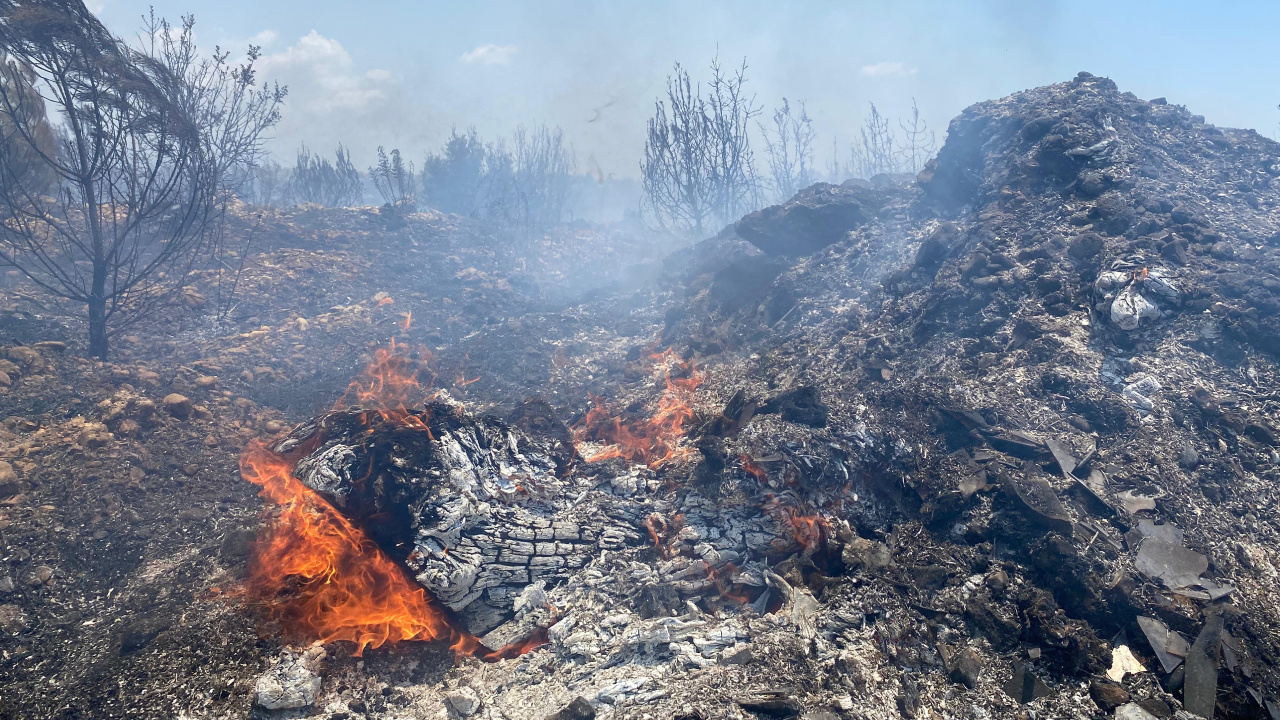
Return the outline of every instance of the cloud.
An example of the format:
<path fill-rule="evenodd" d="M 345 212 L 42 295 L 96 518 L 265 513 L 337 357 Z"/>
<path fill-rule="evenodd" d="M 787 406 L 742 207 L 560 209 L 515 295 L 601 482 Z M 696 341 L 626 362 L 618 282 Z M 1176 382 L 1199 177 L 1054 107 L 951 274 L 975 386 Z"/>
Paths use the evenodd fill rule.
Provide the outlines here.
<path fill-rule="evenodd" d="M 290 86 L 290 103 L 297 111 L 300 105 L 305 110 L 324 112 L 343 110 L 361 113 L 369 112 L 389 96 L 394 80 L 388 71 L 375 69 L 361 73 L 355 70 L 353 58 L 337 40 L 327 38 L 313 30 L 295 44 L 282 51 L 264 56 L 260 62 L 260 76 Z"/>
<path fill-rule="evenodd" d="M 862 66 L 859 71 L 862 76 L 873 77 L 908 76 L 914 75 L 919 71 L 915 68 L 908 68 L 903 62 L 895 61 L 885 61 Z"/>
<path fill-rule="evenodd" d="M 385 142 L 396 133 L 395 123 L 403 123 L 409 112 L 405 106 L 401 84 L 396 76 L 384 69 L 361 69 L 339 41 L 321 35 L 314 30 L 285 49 L 264 55 L 258 65 L 260 79 L 289 87 L 280 125 L 275 129 L 272 148 L 287 158 L 298 145 L 303 142 L 327 155 L 339 141 L 360 150 Z M 256 39 L 265 39 L 262 32 Z"/>
<path fill-rule="evenodd" d="M 514 45 L 499 46 L 492 44 L 485 44 L 477 47 L 463 54 L 460 59 L 467 64 L 502 65 L 509 64 L 512 57 L 518 52 L 519 48 Z"/>
<path fill-rule="evenodd" d="M 101 15 L 101 14 L 105 8 L 105 0 L 86 0 L 85 4 L 87 9 L 94 15 Z"/>
<path fill-rule="evenodd" d="M 260 47 L 269 47 L 278 39 L 279 35 L 276 30 L 267 29 L 256 34 L 248 40 L 250 44 Z"/>

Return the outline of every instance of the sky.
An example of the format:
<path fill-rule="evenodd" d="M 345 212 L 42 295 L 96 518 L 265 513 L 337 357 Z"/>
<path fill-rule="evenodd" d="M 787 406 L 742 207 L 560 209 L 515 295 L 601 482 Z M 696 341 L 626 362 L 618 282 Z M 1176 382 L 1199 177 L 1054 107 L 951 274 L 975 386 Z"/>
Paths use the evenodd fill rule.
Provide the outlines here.
<path fill-rule="evenodd" d="M 596 163 L 605 175 L 636 177 L 648 118 L 677 60 L 699 80 L 717 54 L 726 65 L 747 61 L 749 86 L 767 115 L 785 98 L 805 101 L 818 136 L 817 166 L 826 165 L 835 140 L 843 157 L 871 102 L 890 118 L 908 113 L 913 98 L 941 144 L 948 121 L 970 104 L 1028 88 L 1068 80 L 1082 70 L 1105 76 L 1142 98 L 1166 97 L 1222 126 L 1253 128 L 1274 138 L 1280 129 L 1280 54 L 1274 53 L 1274 28 L 1280 27 L 1280 2 L 953 0 L 948 2 L 797 0 L 718 2 L 691 0 L 470 0 L 463 2 L 412 0 L 89 0 L 88 5 L 116 34 L 133 39 L 148 7 L 171 19 L 194 13 L 198 44 L 241 51 L 251 43 L 262 46 L 261 77 L 288 85 L 289 100 L 267 147 L 287 166 L 300 142 L 327 154 L 340 142 L 349 147 L 358 166 L 369 165 L 379 144 L 419 159 L 442 144 L 453 126 L 474 126 L 485 138 L 508 134 L 518 123 L 559 125 L 572 143 L 580 166 Z"/>

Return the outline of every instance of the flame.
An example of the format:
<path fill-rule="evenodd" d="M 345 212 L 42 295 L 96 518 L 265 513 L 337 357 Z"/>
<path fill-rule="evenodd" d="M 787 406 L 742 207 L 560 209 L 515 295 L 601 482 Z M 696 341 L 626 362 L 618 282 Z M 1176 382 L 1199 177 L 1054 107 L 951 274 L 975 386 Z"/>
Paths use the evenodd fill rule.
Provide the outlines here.
<path fill-rule="evenodd" d="M 741 469 L 754 477 L 760 484 L 767 484 L 768 478 L 766 471 L 754 462 L 753 458 L 745 454 L 739 454 L 739 460 Z"/>
<path fill-rule="evenodd" d="M 468 379 L 465 377 L 465 373 L 460 372 L 455 377 L 455 386 L 460 387 L 465 387 L 480 380 L 482 376 L 478 375 L 474 378 Z"/>
<path fill-rule="evenodd" d="M 395 300 L 389 296 L 381 299 L 376 302 L 375 308 L 382 307 L 386 305 L 394 304 Z"/>
<path fill-rule="evenodd" d="M 593 407 L 575 429 L 575 441 L 579 444 L 591 440 L 605 443 L 607 447 L 586 457 L 588 463 L 614 458 L 622 458 L 633 464 L 644 464 L 654 469 L 669 461 L 686 458 L 692 454 L 692 449 L 681 445 L 685 432 L 685 425 L 694 417 L 690 402 L 703 377 L 692 364 L 681 359 L 669 348 L 664 353 L 653 353 L 648 357 L 663 374 L 665 389 L 652 416 L 644 421 L 623 421 L 597 396 L 590 396 Z"/>
<path fill-rule="evenodd" d="M 292 474 L 297 459 L 272 452 L 263 441 L 253 441 L 239 460 L 242 478 L 262 487 L 259 495 L 280 508 L 279 514 L 264 530 L 256 542 L 246 589 L 248 596 L 258 601 L 292 634 L 307 640 L 353 642 L 357 657 L 367 649 L 405 640 L 447 641 L 456 653 L 492 660 L 514 657 L 546 642 L 543 630 L 523 641 L 492 651 L 473 635 L 454 624 L 449 613 L 358 527 Z M 421 402 L 431 385 L 418 380 L 431 354 L 410 352 L 394 341 L 376 351 L 373 360 L 349 386 L 335 408 L 358 404 L 391 423 L 430 432 L 421 415 L 409 412 L 408 407 Z"/>
<path fill-rule="evenodd" d="M 770 496 L 764 505 L 763 510 L 788 528 L 794 542 L 799 545 L 805 555 L 810 555 L 824 547 L 831 528 L 830 521 L 824 516 L 816 514 L 805 514 L 795 507 L 784 503 L 776 497 Z"/>
<path fill-rule="evenodd" d="M 376 413 L 388 422 L 429 432 L 429 428 L 418 414 L 411 413 L 408 408 L 421 404 L 427 397 L 435 376 L 427 366 L 432 356 L 426 347 L 409 348 L 392 339 L 388 345 L 376 349 L 372 360 L 348 386 L 334 406 L 334 411 L 354 406 L 364 407 Z M 430 375 L 425 383 L 419 379 L 419 375 Z"/>
<path fill-rule="evenodd" d="M 473 654 L 482 647 L 476 639 L 455 629 L 447 619 L 447 613 L 428 597 L 424 589 L 409 582 L 403 571 L 351 522 L 292 475 L 292 463 L 255 440 L 240 459 L 243 478 L 262 487 L 261 496 L 282 508 L 279 516 L 258 540 L 248 582 L 250 594 L 263 602 L 271 614 L 295 634 L 328 642 L 343 640 L 355 643 L 357 656 L 367 648 L 404 640 L 450 640 L 455 652 Z"/>

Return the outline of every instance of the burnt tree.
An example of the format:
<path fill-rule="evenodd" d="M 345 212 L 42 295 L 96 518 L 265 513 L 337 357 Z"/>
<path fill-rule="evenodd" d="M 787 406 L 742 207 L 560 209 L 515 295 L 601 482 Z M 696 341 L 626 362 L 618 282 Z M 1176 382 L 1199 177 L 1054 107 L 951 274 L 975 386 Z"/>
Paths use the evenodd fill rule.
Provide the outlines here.
<path fill-rule="evenodd" d="M 274 124 L 282 92 L 255 91 L 252 66 L 231 67 L 220 50 L 207 62 L 196 55 L 188 18 L 180 34 L 167 33 L 148 48 L 132 49 L 110 34 L 79 0 L 0 0 L 0 48 L 9 58 L 0 87 L 0 116 L 22 154 L 5 149 L 0 165 L 8 176 L 21 178 L 23 158 L 32 158 L 54 178 L 49 187 L 20 180 L 0 186 L 0 204 L 7 219 L 0 229 L 0 264 L 14 267 L 41 289 L 87 310 L 90 354 L 106 359 L 109 336 L 158 308 L 182 283 L 207 246 L 206 228 L 219 209 L 218 197 L 241 167 L 255 159 L 262 131 Z M 37 101 L 56 119 L 57 139 L 51 148 L 38 131 L 38 119 L 45 116 Z M 14 78 L 26 76 L 31 92 L 21 92 Z M 167 28 L 152 19 L 152 29 Z"/>

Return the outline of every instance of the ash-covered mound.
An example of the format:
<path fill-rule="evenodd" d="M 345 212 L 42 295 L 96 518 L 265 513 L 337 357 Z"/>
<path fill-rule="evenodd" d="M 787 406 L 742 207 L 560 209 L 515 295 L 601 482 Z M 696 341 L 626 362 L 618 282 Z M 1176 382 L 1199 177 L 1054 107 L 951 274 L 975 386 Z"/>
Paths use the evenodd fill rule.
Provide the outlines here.
<path fill-rule="evenodd" d="M 418 410 L 392 421 L 334 412 L 293 436 L 308 443 L 297 477 L 327 497 L 494 649 L 544 626 L 547 643 L 527 656 L 451 671 L 448 691 L 421 683 L 404 689 L 425 712 L 445 702 L 506 717 L 1022 717 L 1273 716 L 1280 694 L 1278 503 L 1280 402 L 1276 392 L 1280 146 L 1253 132 L 1215 129 L 1184 109 L 1122 93 L 1108 80 L 1081 73 L 1075 80 L 972 106 L 953 122 L 939 157 L 915 180 L 891 177 L 808 188 L 787 204 L 752 214 L 719 236 L 668 258 L 659 284 L 550 313 L 525 314 L 452 349 L 487 378 L 467 391 L 471 403 L 510 404 L 514 387 L 549 399 L 514 411 L 509 425 L 446 405 Z"/>
<path fill-rule="evenodd" d="M 824 226 L 807 240 L 818 250 L 755 285 L 724 291 L 738 278 L 711 252 L 688 264 L 677 290 L 687 298 L 667 313 L 663 337 L 688 352 L 707 355 L 709 384 L 759 403 L 790 389 L 812 387 L 830 412 L 825 429 L 775 418 L 750 424 L 725 450 L 765 457 L 785 445 L 852 446 L 850 473 L 866 479 L 885 515 L 846 516 L 863 537 L 893 539 L 893 574 L 938 647 L 969 647 L 981 656 L 980 685 L 1037 688 L 1028 671 L 1061 692 L 1045 702 L 1069 713 L 1071 685 L 1092 681 L 1099 708 L 1119 697 L 1165 701 L 1207 716 L 1262 717 L 1280 696 L 1280 604 L 1276 603 L 1280 403 L 1275 396 L 1280 319 L 1280 145 L 1253 132 L 1215 128 L 1186 109 L 1121 93 L 1109 79 L 1081 73 L 1075 80 L 972 106 L 952 122 L 940 155 L 911 184 L 888 191 L 875 214 L 812 206 L 823 198 L 836 205 L 861 202 L 822 185 L 740 222 L 737 235 L 751 241 L 767 219 L 777 231 L 759 247 L 774 254 L 789 217 L 847 218 L 843 229 Z M 889 656 L 906 676 L 933 668 L 956 675 L 956 656 Z M 1150 671 L 1107 679 L 1122 645 Z M 1200 648 L 1171 656 L 1155 636 L 1174 632 Z M 810 492 L 833 492 L 837 479 L 820 476 Z M 777 263 L 763 255 L 736 262 Z"/>

